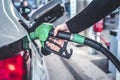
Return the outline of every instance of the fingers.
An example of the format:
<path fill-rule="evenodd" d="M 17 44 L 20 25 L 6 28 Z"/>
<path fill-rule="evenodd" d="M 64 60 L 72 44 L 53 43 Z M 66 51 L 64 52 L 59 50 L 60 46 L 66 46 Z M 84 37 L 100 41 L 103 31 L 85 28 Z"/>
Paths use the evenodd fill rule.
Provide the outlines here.
<path fill-rule="evenodd" d="M 48 47 L 49 45 L 50 49 L 51 49 L 58 52 L 60 49 L 61 48 L 55 45 L 56 44 L 50 43 L 48 40 L 46 43 Z M 58 44 L 62 47 L 64 43 L 64 40 L 58 39 L 50 39 L 52 40 Z"/>
<path fill-rule="evenodd" d="M 60 25 L 58 25 L 54 30 L 54 35 L 55 37 L 60 29 Z"/>
<path fill-rule="evenodd" d="M 54 36 L 56 36 L 59 30 L 60 31 L 69 31 L 69 30 L 66 23 L 64 23 L 62 24 L 57 26 L 54 30 Z"/>
<path fill-rule="evenodd" d="M 60 49 L 59 47 L 51 43 L 47 42 L 46 43 L 48 47 L 49 45 L 50 49 L 57 51 L 61 50 Z"/>

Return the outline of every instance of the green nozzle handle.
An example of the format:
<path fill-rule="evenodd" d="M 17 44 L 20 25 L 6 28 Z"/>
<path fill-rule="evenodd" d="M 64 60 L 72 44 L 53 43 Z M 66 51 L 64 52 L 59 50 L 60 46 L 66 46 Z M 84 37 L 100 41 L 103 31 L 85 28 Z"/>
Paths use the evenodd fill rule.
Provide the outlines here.
<path fill-rule="evenodd" d="M 54 29 L 53 28 L 53 24 L 48 23 L 44 23 L 42 24 L 35 29 L 35 31 L 30 33 L 30 37 L 32 40 L 39 39 L 43 47 L 44 47 L 44 43 L 48 37 L 49 35 L 50 30 Z"/>

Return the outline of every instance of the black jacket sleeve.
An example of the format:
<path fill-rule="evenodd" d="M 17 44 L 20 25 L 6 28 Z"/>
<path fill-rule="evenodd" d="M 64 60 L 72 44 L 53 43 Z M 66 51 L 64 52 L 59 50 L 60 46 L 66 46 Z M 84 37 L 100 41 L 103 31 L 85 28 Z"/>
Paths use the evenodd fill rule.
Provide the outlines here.
<path fill-rule="evenodd" d="M 73 33 L 77 33 L 86 29 L 92 25 L 97 22 L 101 19 L 103 18 L 116 9 L 120 4 L 120 0 L 93 0 L 86 8 L 74 17 L 67 22 L 66 23 L 68 26 L 69 30 Z"/>

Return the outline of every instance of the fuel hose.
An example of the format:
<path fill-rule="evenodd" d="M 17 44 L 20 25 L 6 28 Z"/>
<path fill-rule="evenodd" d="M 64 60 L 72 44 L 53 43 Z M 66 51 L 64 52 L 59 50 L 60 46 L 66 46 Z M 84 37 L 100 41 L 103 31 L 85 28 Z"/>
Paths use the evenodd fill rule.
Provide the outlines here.
<path fill-rule="evenodd" d="M 84 44 L 97 50 L 101 52 L 115 65 L 119 72 L 120 72 L 120 61 L 107 49 L 103 46 L 102 45 L 102 44 L 97 42 L 97 41 L 91 39 L 80 35 L 78 34 L 73 34 L 66 32 L 59 31 L 56 37 L 57 38 L 63 39 L 66 40 L 80 44 Z M 52 29 L 49 33 L 50 36 L 53 36 L 53 31 Z"/>
<path fill-rule="evenodd" d="M 44 46 L 44 44 L 48 37 L 48 36 L 52 36 L 57 38 L 66 40 L 80 44 L 84 44 L 93 48 L 101 52 L 115 65 L 119 72 L 120 72 L 120 61 L 107 49 L 103 46 L 102 45 L 102 44 L 97 42 L 97 41 L 91 39 L 80 35 L 78 34 L 74 34 L 66 32 L 61 31 L 60 30 L 56 36 L 53 36 L 54 32 L 53 31 L 53 25 L 52 24 L 44 23 L 37 28 L 36 29 L 35 31 L 30 33 L 30 37 L 32 40 L 39 39 L 42 45 L 43 48 Z"/>

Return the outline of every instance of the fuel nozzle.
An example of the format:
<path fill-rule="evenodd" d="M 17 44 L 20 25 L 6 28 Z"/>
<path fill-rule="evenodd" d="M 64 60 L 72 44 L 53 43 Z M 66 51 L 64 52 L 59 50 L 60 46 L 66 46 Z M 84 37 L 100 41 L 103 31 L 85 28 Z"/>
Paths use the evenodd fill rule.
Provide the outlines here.
<path fill-rule="evenodd" d="M 39 39 L 42 45 L 42 49 L 41 47 L 42 51 L 41 52 L 45 55 L 50 55 L 48 54 L 53 53 L 65 58 L 69 59 L 71 56 L 73 52 L 72 48 L 71 50 L 70 48 L 69 53 L 67 50 L 67 46 L 68 42 L 66 41 L 64 41 L 62 46 L 56 42 L 52 41 L 51 38 L 55 38 L 54 39 L 57 38 L 64 39 L 65 40 L 69 40 L 70 36 L 71 36 L 70 33 L 68 33 L 64 35 L 64 31 L 62 34 L 62 32 L 60 33 L 55 37 L 53 35 L 53 25 L 49 23 L 45 23 L 41 24 L 38 28 L 37 27 L 35 31 L 30 33 L 30 37 L 32 40 Z M 47 41 L 51 43 L 60 48 L 59 51 L 56 51 L 52 49 L 48 46 L 47 45 L 46 43 Z"/>
<path fill-rule="evenodd" d="M 35 29 L 35 31 L 30 33 L 30 37 L 32 40 L 39 39 L 42 45 L 42 47 L 44 47 L 44 43 L 47 39 L 49 35 L 50 30 L 53 29 L 53 25 L 48 23 L 44 23 L 42 24 Z"/>

